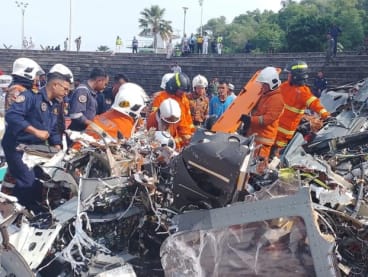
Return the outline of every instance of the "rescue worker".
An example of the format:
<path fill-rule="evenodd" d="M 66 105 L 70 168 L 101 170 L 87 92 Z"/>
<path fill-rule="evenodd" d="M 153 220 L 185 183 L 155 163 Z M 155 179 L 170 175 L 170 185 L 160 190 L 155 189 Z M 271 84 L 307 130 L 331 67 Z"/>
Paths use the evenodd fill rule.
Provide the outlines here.
<path fill-rule="evenodd" d="M 71 98 L 69 106 L 69 115 L 71 122 L 69 129 L 76 131 L 83 131 L 92 120 L 95 116 L 97 111 L 97 99 L 96 101 L 97 93 L 101 92 L 106 86 L 108 82 L 108 76 L 103 68 L 94 68 L 90 73 L 89 78 L 86 83 L 80 84 L 74 91 Z"/>
<path fill-rule="evenodd" d="M 112 87 L 110 87 L 106 88 L 102 93 L 98 93 L 97 96 L 97 109 L 96 114 L 101 114 L 105 112 L 110 109 L 114 101 L 115 96 L 119 90 L 120 87 L 124 84 L 130 81 L 128 79 L 124 74 L 118 74 L 114 76 Z"/>
<path fill-rule="evenodd" d="M 314 96 L 306 83 L 308 76 L 308 65 L 303 61 L 296 61 L 287 68 L 288 74 L 288 80 L 282 83 L 280 87 L 281 92 L 285 105 L 283 115 L 280 117 L 278 131 L 275 146 L 277 156 L 280 149 L 286 147 L 286 146 L 293 136 L 306 109 L 310 109 L 319 115 L 322 119 L 327 119 L 330 115 L 320 102 L 318 98 Z"/>
<path fill-rule="evenodd" d="M 7 91 L 5 99 L 5 110 L 8 110 L 10 106 L 14 101 L 17 97 L 19 95 L 23 92 L 29 90 L 31 91 L 35 82 L 39 75 L 43 74 L 44 72 L 37 62 L 31 59 L 27 58 L 19 58 L 14 61 L 13 65 L 12 74 L 11 74 L 13 79 L 11 84 Z"/>
<path fill-rule="evenodd" d="M 189 101 L 186 95 L 190 88 L 190 79 L 186 74 L 182 73 L 176 73 L 167 81 L 165 90 L 160 92 L 156 94 L 152 102 L 152 112 L 156 111 L 160 106 L 163 101 L 168 98 L 172 98 L 178 102 L 181 110 L 181 116 L 178 128 L 179 136 L 182 141 L 181 144 L 184 146 L 189 144 L 190 139 L 195 130 L 192 119 L 190 109 Z"/>
<path fill-rule="evenodd" d="M 191 92 L 188 96 L 193 123 L 196 126 L 202 126 L 208 116 L 209 108 L 209 100 L 206 94 L 206 90 L 208 85 L 208 81 L 203 75 L 198 75 L 193 78 L 192 84 L 193 90 L 192 94 Z"/>
<path fill-rule="evenodd" d="M 176 150 L 180 150 L 183 145 L 178 128 L 181 117 L 181 111 L 179 103 L 175 100 L 171 98 L 167 98 L 161 103 L 159 109 L 149 115 L 147 122 L 147 130 L 153 128 L 159 131 L 167 131 L 172 137 L 175 140 Z"/>
<path fill-rule="evenodd" d="M 146 105 L 145 101 L 146 101 L 148 97 L 142 87 L 136 84 L 128 82 L 122 85 L 116 95 L 114 102 L 109 110 L 95 117 L 92 122 L 104 130 L 109 135 L 113 138 L 118 138 L 118 133 L 122 134 L 124 138 L 130 138 L 135 129 L 136 124 L 140 118 L 140 114 Z M 86 127 L 86 132 L 96 138 L 101 138 L 95 132 L 93 124 Z"/>
<path fill-rule="evenodd" d="M 255 107 L 254 107 L 249 115 L 242 115 L 241 120 L 244 124 L 245 131 L 247 136 L 255 134 L 255 144 L 261 146 L 255 156 L 262 157 L 266 164 L 267 164 L 271 149 L 275 142 L 279 123 L 279 119 L 283 112 L 284 108 L 284 102 L 279 87 L 281 83 L 277 70 L 273 67 L 265 67 L 260 73 L 256 81 L 262 84 L 261 90 L 262 94 Z"/>
<path fill-rule="evenodd" d="M 23 155 L 22 151 L 17 149 L 20 143 L 28 145 L 33 144 L 54 146 L 58 149 L 61 149 L 61 136 L 58 130 L 57 124 L 59 103 L 57 99 L 61 99 L 69 92 L 71 83 L 73 82 L 73 75 L 69 68 L 63 65 L 59 64 L 52 67 L 47 75 L 47 84 L 36 94 L 29 89 L 24 91 L 18 95 L 6 113 L 5 118 L 7 125 L 3 139 L 2 144 L 10 173 L 15 180 L 14 194 L 22 205 L 36 213 L 41 211 L 39 203 L 42 199 L 42 184 L 36 178 L 36 173 L 33 169 L 29 169 L 22 159 Z M 29 70 L 28 61 L 22 66 L 26 76 L 30 74 L 29 80 L 38 68 L 34 68 L 34 72 Z"/>
<path fill-rule="evenodd" d="M 228 96 L 234 99 L 232 100 L 234 101 L 237 96 L 234 91 L 235 90 L 235 86 L 231 83 L 229 83 L 228 86 Z"/>

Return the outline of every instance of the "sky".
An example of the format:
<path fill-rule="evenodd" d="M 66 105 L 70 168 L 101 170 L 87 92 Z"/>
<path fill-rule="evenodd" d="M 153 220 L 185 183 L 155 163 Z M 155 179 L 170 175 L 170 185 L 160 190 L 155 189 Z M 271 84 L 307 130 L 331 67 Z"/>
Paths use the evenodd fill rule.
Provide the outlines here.
<path fill-rule="evenodd" d="M 184 11 L 183 7 L 187 7 L 185 29 L 187 34 L 195 33 L 201 24 L 201 9 L 198 0 L 97 0 L 17 0 L 29 4 L 24 10 L 24 33 L 26 38 L 32 37 L 36 49 L 40 49 L 40 45 L 47 46 L 55 46 L 59 44 L 63 50 L 64 39 L 69 37 L 69 29 L 71 25 L 72 50 L 76 50 L 74 41 L 77 36 L 82 36 L 81 51 L 96 51 L 99 45 L 107 45 L 111 50 L 115 50 L 115 39 L 118 34 L 123 40 L 123 52 L 130 51 L 126 46 L 130 46 L 133 36 L 138 36 L 140 31 L 138 21 L 141 11 L 153 5 L 157 5 L 161 8 L 165 8 L 164 20 L 172 21 L 173 32 L 182 35 L 184 27 Z M 279 0 L 203 0 L 202 19 L 203 26 L 210 19 L 225 16 L 228 24 L 237 16 L 256 9 L 263 10 L 272 10 L 276 13 L 281 7 Z M 11 45 L 13 49 L 21 48 L 22 28 L 22 8 L 18 7 L 15 0 L 0 0 L 2 12 L 0 18 L 0 48 Z M 138 38 L 141 46 L 147 38 Z"/>

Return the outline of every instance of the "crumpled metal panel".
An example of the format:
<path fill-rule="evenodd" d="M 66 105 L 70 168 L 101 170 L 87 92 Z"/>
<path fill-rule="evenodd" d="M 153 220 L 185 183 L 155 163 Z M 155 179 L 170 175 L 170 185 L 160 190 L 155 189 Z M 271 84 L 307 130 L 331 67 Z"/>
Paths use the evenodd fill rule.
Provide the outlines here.
<path fill-rule="evenodd" d="M 277 196 L 268 200 L 264 199 L 249 203 L 245 202 L 236 203 L 231 206 L 223 208 L 190 212 L 175 216 L 174 220 L 179 232 L 169 237 L 163 244 L 161 248 L 161 259 L 166 276 L 213 276 L 217 272 L 231 276 L 251 276 L 266 271 L 271 275 L 277 271 L 279 276 L 338 276 L 334 266 L 334 257 L 332 252 L 334 245 L 333 238 L 329 242 L 320 233 L 316 223 L 316 217 L 312 210 L 309 188 L 303 186 L 296 194 L 292 195 Z M 273 260 L 270 264 L 267 260 Z M 308 250 L 311 256 L 308 257 Z M 212 270 L 216 267 L 216 272 Z M 197 251 L 206 249 L 206 251 Z"/>
<path fill-rule="evenodd" d="M 32 270 L 37 268 L 41 263 L 44 259 L 47 253 L 50 249 L 54 241 L 63 225 L 57 224 L 51 229 L 38 229 L 30 226 L 25 222 L 23 222 L 20 230 L 10 235 L 10 242 L 22 255 Z"/>
<path fill-rule="evenodd" d="M 301 147 L 305 142 L 303 137 L 301 133 L 296 133 L 291 141 L 286 148 L 284 152 L 280 158 L 280 160 L 284 168 L 285 167 L 307 168 L 310 170 L 316 170 L 321 172 L 325 172 L 327 171 L 326 167 L 319 162 L 311 155 L 306 153 L 302 147 Z"/>
<path fill-rule="evenodd" d="M 340 89 L 338 90 L 330 90 L 323 93 L 322 94 L 320 98 L 320 101 L 327 111 L 331 113 L 336 112 L 336 110 L 347 103 L 348 99 L 350 96 L 347 90 L 345 89 Z"/>
<path fill-rule="evenodd" d="M 35 276 L 28 266 L 27 263 L 19 253 L 12 245 L 9 250 L 5 250 L 0 247 L 0 277 L 18 276 L 21 277 L 33 277 Z"/>

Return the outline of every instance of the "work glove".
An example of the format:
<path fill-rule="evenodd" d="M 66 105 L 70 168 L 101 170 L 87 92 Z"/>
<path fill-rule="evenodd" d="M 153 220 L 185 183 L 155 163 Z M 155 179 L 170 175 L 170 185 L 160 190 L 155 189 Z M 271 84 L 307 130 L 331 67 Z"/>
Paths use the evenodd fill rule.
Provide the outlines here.
<path fill-rule="evenodd" d="M 249 115 L 243 114 L 242 116 L 241 114 L 240 121 L 243 122 L 243 134 L 247 134 L 246 133 L 250 127 L 251 123 L 251 117 Z"/>
<path fill-rule="evenodd" d="M 328 117 L 323 120 L 323 126 L 327 125 L 328 124 L 333 124 L 337 122 L 336 118 L 331 116 Z"/>

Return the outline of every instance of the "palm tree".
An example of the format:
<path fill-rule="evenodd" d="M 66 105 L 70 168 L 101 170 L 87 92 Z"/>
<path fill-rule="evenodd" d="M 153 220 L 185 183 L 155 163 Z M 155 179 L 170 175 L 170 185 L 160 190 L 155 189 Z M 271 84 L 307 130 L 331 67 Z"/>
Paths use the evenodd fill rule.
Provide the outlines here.
<path fill-rule="evenodd" d="M 160 9 L 159 5 L 154 5 L 149 8 L 150 9 L 146 8 L 141 12 L 142 18 L 139 19 L 139 26 L 142 30 L 139 36 L 153 36 L 153 46 L 156 53 L 157 49 L 157 36 L 160 35 L 163 40 L 166 41 L 170 38 L 173 32 L 171 25 L 171 21 L 167 21 L 163 19 L 163 14 L 164 16 L 165 9 Z"/>
<path fill-rule="evenodd" d="M 109 47 L 105 45 L 102 45 L 98 47 L 97 50 L 99 52 L 109 52 L 110 51 Z"/>

